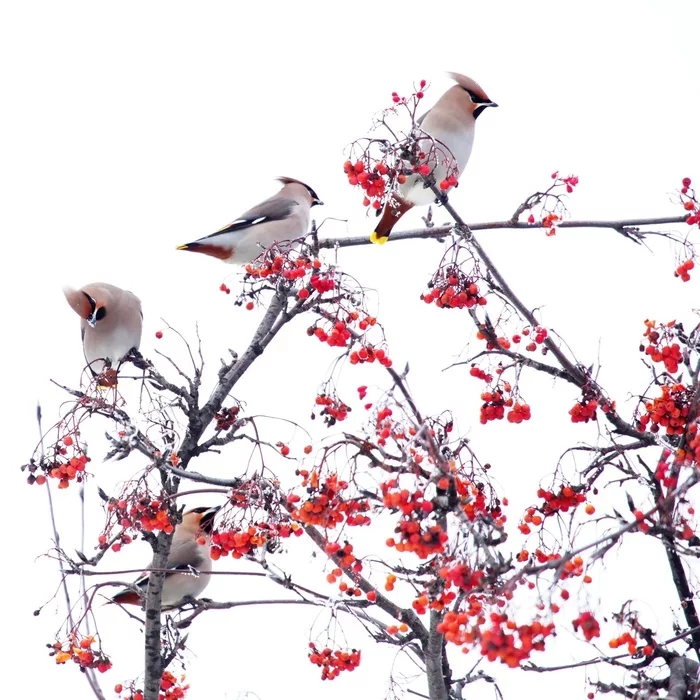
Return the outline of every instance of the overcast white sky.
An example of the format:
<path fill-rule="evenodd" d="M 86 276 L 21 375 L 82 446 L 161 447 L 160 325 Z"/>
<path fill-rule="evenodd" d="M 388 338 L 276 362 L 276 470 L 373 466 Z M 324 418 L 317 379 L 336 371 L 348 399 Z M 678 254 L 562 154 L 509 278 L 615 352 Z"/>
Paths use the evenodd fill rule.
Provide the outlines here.
<path fill-rule="evenodd" d="M 213 260 L 176 251 L 174 246 L 212 232 L 276 189 L 275 174 L 308 181 L 327 205 L 313 214 L 348 219 L 322 228 L 327 235 L 368 234 L 372 227 L 342 171 L 344 146 L 365 132 L 374 113 L 420 78 L 431 80 L 428 105 L 449 85 L 443 71 L 461 71 L 479 82 L 500 107 L 480 117 L 472 159 L 452 202 L 469 222 L 504 219 L 556 169 L 579 175 L 581 183 L 569 208 L 576 218 L 674 215 L 669 196 L 685 175 L 700 179 L 698 9 L 697 2 L 413 2 L 341 3 L 26 2 L 0 7 L 0 199 L 0 284 L 5 322 L 3 416 L 10 553 L 5 590 L 19 593 L 5 615 L 5 687 L 22 682 L 28 697 L 87 697 L 89 692 L 75 668 L 56 668 L 44 651 L 64 613 L 61 601 L 49 603 L 38 619 L 30 615 L 58 585 L 53 565 L 35 558 L 51 546 L 44 491 L 27 487 L 17 467 L 28 459 L 36 441 L 34 407 L 40 399 L 48 422 L 56 418 L 64 395 L 49 386 L 49 377 L 75 386 L 83 363 L 77 319 L 64 301 L 60 286 L 104 280 L 132 290 L 142 299 L 145 317 L 143 353 L 151 355 L 163 317 L 192 339 L 197 320 L 212 368 L 231 346 L 242 351 L 260 314 L 232 308 L 232 299 L 217 291 L 222 280 L 237 288 L 236 271 Z M 674 250 L 658 241 L 653 254 L 607 231 L 570 231 L 548 240 L 543 234 L 501 231 L 480 238 L 529 306 L 542 306 L 543 323 L 561 333 L 585 364 L 601 360 L 601 380 L 621 405 L 647 385 L 636 350 L 646 317 L 692 321 L 698 295 L 697 279 L 683 285 L 672 277 Z M 469 436 L 513 504 L 510 514 L 514 522 L 569 443 L 596 436 L 593 426 L 571 428 L 566 412 L 576 398 L 573 390 L 526 377 L 524 385 L 534 418 L 524 426 L 478 426 L 478 388 L 463 370 L 442 371 L 470 340 L 467 318 L 424 307 L 418 298 L 443 253 L 435 242 L 409 242 L 341 251 L 339 263 L 376 291 L 395 362 L 411 362 L 411 384 L 425 412 L 454 408 L 460 430 Z M 190 699 L 230 698 L 247 689 L 265 700 L 282 696 L 384 698 L 390 653 L 365 643 L 363 665 L 327 687 L 305 657 L 313 610 L 261 609 L 218 613 L 197 621 L 190 636 Z M 302 322 L 287 330 L 236 389 L 252 412 L 305 417 L 334 356 L 331 351 L 306 338 Z M 651 618 L 668 627 L 673 599 L 666 571 L 635 570 L 641 553 L 628 544 L 608 570 L 613 607 L 630 597 L 644 599 Z M 103 677 L 105 689 L 140 672 L 141 654 L 137 629 L 114 610 L 105 610 L 103 631 L 116 668 Z M 529 697 L 545 687 L 584 697 L 584 673 L 544 678 L 491 667 L 508 698 Z M 104 449 L 97 427 L 91 453 L 98 483 L 106 487 L 134 473 L 138 463 L 100 464 Z M 77 488 L 56 495 L 67 544 L 76 546 Z M 258 592 L 237 578 L 219 577 L 206 592 L 227 600 Z M 142 543 L 128 548 L 115 565 L 142 564 L 150 555 Z M 384 381 L 380 373 L 358 372 L 346 378 L 347 398 L 358 385 Z M 490 687 L 470 690 L 472 698 L 494 697 Z M 166 337 L 157 347 L 178 354 L 174 339 Z M 558 659 L 582 653 L 558 644 Z M 411 213 L 399 226 L 417 225 L 420 213 Z M 295 437 L 284 426 L 273 434 L 278 440 Z M 98 509 L 88 523 L 96 532 L 100 526 Z M 306 551 L 294 563 L 310 564 Z M 595 591 L 585 605 L 598 605 Z"/>

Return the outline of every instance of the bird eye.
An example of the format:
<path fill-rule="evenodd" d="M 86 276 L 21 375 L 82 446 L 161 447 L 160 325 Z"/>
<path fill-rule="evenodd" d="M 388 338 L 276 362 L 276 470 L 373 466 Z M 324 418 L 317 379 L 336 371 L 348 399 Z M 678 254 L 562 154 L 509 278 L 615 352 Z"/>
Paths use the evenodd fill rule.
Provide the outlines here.
<path fill-rule="evenodd" d="M 472 91 L 465 88 L 465 91 L 467 91 L 473 103 L 478 104 L 484 104 L 488 103 L 488 100 L 481 97 Z"/>
<path fill-rule="evenodd" d="M 95 320 L 97 321 L 101 320 L 106 316 L 107 312 L 106 308 L 104 306 L 99 308 L 98 308 L 96 312 L 95 313 Z"/>

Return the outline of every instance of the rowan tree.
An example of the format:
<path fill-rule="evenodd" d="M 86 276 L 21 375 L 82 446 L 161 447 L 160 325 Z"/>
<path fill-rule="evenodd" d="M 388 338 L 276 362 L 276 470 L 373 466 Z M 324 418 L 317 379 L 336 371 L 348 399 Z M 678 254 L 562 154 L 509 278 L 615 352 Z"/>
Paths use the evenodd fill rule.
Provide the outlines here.
<path fill-rule="evenodd" d="M 627 388 L 633 400 L 607 392 L 595 358 L 583 357 L 566 341 L 566 329 L 551 329 L 526 290 L 514 289 L 492 260 L 481 232 L 509 228 L 530 236 L 556 237 L 563 229 L 601 228 L 650 249 L 671 241 L 675 259 L 660 255 L 659 274 L 676 275 L 679 286 L 693 275 L 700 206 L 691 179 L 679 177 L 677 216 L 657 219 L 571 220 L 566 206 L 579 178 L 554 171 L 546 187 L 527 197 L 502 221 L 467 224 L 449 200 L 457 178 L 435 182 L 417 146 L 417 107 L 427 86 L 421 84 L 406 98 L 397 95 L 376 120 L 373 134 L 350 145 L 341 166 L 371 212 L 386 205 L 402 178 L 418 173 L 435 195 L 437 209 L 426 214 L 424 228 L 393 233 L 389 242 L 399 250 L 419 238 L 444 242 L 406 306 L 425 304 L 444 317 L 445 335 L 418 342 L 453 343 L 461 358 L 451 367 L 457 392 L 466 397 L 472 413 L 456 421 L 453 405 L 428 413 L 411 391 L 410 348 L 395 348 L 384 332 L 376 295 L 343 270 L 343 248 L 370 244 L 367 236 L 327 237 L 315 228 L 305 240 L 269 248 L 243 270 L 235 288 L 224 281 L 217 292 L 231 296 L 232 314 L 261 313 L 255 336 L 220 363 L 214 385 L 206 383 L 204 369 L 217 361 L 203 356 L 199 339 L 167 325 L 157 335 L 163 349 L 107 390 L 86 374 L 77 388 L 65 381 L 68 399 L 25 468 L 29 484 L 48 488 L 54 502 L 113 461 L 132 460 L 142 466 L 116 493 L 101 493 L 106 520 L 102 532 L 87 532 L 86 549 L 74 555 L 60 547 L 57 531 L 51 554 L 58 560 L 69 613 L 49 646 L 54 663 L 79 666 L 97 698 L 109 684 L 123 700 L 171 700 L 187 696 L 188 685 L 178 666 L 187 645 L 187 631 L 202 616 L 243 605 L 297 604 L 323 610 L 309 637 L 308 658 L 325 682 L 359 667 L 374 645 L 389 645 L 421 671 L 411 682 L 392 684 L 392 693 L 444 700 L 467 697 L 472 683 L 497 684 L 502 673 L 555 673 L 563 667 L 547 662 L 555 641 L 565 630 L 581 639 L 573 665 L 587 668 L 589 697 L 610 692 L 625 697 L 696 697 L 700 651 L 700 623 L 692 584 L 698 550 L 693 494 L 697 483 L 700 440 L 697 429 L 700 326 L 695 318 L 676 318 L 672 299 L 665 318 L 639 320 L 639 346 L 627 348 L 630 360 L 647 366 L 648 383 Z M 161 591 L 172 534 L 182 514 L 183 496 L 190 502 L 201 492 L 220 503 L 210 554 L 219 567 L 228 557 L 256 564 L 243 575 L 266 577 L 279 585 L 279 599 L 241 600 L 232 584 L 230 600 L 195 599 L 175 610 L 161 610 Z M 540 463 L 536 455 L 522 455 L 531 478 L 531 506 L 519 513 L 508 508 L 507 466 L 494 463 L 457 427 L 472 423 L 471 435 L 505 420 L 515 442 L 550 397 L 524 395 L 525 376 L 546 376 L 558 392 L 555 407 L 586 432 L 553 464 Z M 283 351 L 278 336 L 286 326 L 327 348 L 331 370 L 312 403 L 291 416 L 276 416 L 273 396 L 268 417 L 250 414 L 237 384 L 247 372 L 277 372 Z M 135 641 L 142 628 L 145 659 L 140 677 L 107 681 L 112 657 L 119 654 L 102 628 L 99 602 L 130 578 L 119 566 L 119 551 L 139 537 L 151 544 L 154 558 L 142 614 L 129 614 Z M 618 610 L 606 606 L 606 563 L 631 537 L 663 556 L 678 599 L 663 604 L 630 600 Z M 279 565 L 279 556 L 300 546 L 316 548 L 316 571 Z M 105 430 L 106 444 L 87 446 L 86 426 L 96 422 Z M 298 426 L 293 444 L 279 440 L 279 420 Z M 364 631 L 364 642 L 355 648 L 344 641 L 344 627 Z M 190 364 L 173 361 L 168 349 L 185 345 Z M 368 367 L 382 368 L 382 383 L 366 381 Z M 590 274 L 582 278 L 582 295 L 597 280 Z M 248 455 L 231 469 L 230 451 Z M 645 560 L 629 577 L 649 575 Z M 341 379 L 356 386 L 351 395 L 340 390 Z M 451 219 L 437 226 L 432 215 Z M 436 145 L 437 158 L 451 158 Z"/>

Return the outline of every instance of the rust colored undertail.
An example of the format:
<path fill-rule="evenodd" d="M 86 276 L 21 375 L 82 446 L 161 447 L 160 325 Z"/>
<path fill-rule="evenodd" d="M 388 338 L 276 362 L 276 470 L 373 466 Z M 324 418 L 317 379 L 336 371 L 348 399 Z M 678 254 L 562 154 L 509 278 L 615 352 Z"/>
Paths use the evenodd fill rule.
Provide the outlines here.
<path fill-rule="evenodd" d="M 223 260 L 229 259 L 233 253 L 233 248 L 225 247 L 211 244 L 192 242 L 194 243 L 185 244 L 177 247 L 178 250 L 185 250 L 191 252 L 201 253 Z"/>
<path fill-rule="evenodd" d="M 394 201 L 386 204 L 382 212 L 381 217 L 370 238 L 375 243 L 381 244 L 385 243 L 394 227 L 401 217 L 413 207 L 413 204 L 395 195 L 394 196 Z"/>
<path fill-rule="evenodd" d="M 139 606 L 143 603 L 140 597 L 135 591 L 128 590 L 117 594 L 112 598 L 110 602 L 123 605 L 127 604 L 132 605 L 137 605 Z"/>

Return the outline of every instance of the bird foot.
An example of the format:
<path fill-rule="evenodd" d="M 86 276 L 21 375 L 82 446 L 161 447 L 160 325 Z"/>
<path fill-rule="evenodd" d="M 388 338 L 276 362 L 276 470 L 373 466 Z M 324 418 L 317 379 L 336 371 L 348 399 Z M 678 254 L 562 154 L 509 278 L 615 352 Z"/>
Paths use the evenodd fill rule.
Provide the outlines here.
<path fill-rule="evenodd" d="M 145 358 L 136 348 L 132 348 L 129 352 L 125 357 L 123 361 L 127 361 L 132 363 L 139 369 L 144 370 L 148 369 L 151 365 L 150 361 Z"/>

